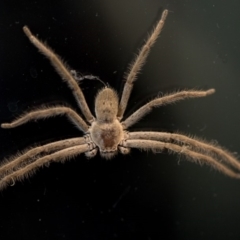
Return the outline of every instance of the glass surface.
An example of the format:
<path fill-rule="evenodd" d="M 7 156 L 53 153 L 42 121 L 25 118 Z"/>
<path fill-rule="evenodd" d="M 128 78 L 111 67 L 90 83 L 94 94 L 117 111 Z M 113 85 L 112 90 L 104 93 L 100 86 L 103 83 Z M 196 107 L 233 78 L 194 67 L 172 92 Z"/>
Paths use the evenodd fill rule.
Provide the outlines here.
<path fill-rule="evenodd" d="M 240 146 L 240 71 L 239 64 L 240 54 L 239 1 L 210 0 L 194 1 L 123 0 L 119 1 L 105 0 L 98 1 L 90 0 L 28 1 L 2 0 L 0 7 L 0 122 L 8 122 L 24 112 L 45 104 L 49 106 L 63 103 L 78 109 L 70 90 L 57 74 L 47 59 L 40 54 L 24 35 L 22 27 L 27 24 L 33 33 L 43 40 L 74 69 L 84 74 L 93 74 L 120 92 L 124 73 L 133 58 L 165 8 L 170 11 L 163 31 L 153 48 L 135 84 L 126 113 L 126 117 L 154 96 L 182 89 L 201 89 L 216 88 L 216 94 L 205 98 L 187 100 L 156 109 L 129 130 L 146 130 L 184 133 L 218 143 L 233 152 L 239 152 Z M 98 156 L 91 160 L 82 155 L 64 164 L 54 163 L 48 168 L 39 169 L 33 176 L 1 192 L 0 197 L 0 239 L 6 239 L 121 239 L 196 239 L 240 239 L 240 206 L 240 181 L 225 176 L 207 166 L 200 166 L 186 161 L 184 157 L 170 155 L 166 152 L 157 154 L 133 150 L 127 157 L 120 154 L 110 161 L 103 160 Z M 43 121 L 32 122 L 20 127 L 8 130 L 0 129 L 0 155 L 1 159 L 35 145 L 83 135 L 62 116 Z M 84 80 L 81 86 L 92 111 L 94 111 L 94 95 L 104 86 L 98 81 Z"/>

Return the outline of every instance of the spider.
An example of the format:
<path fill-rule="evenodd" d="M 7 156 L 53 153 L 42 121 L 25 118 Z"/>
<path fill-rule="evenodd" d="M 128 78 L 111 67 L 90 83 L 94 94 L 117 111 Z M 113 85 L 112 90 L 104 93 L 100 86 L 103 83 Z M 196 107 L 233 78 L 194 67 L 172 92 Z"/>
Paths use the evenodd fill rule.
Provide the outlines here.
<path fill-rule="evenodd" d="M 11 184 L 32 174 L 39 168 L 52 162 L 63 162 L 80 154 L 85 152 L 86 157 L 91 158 L 95 156 L 99 150 L 101 156 L 106 159 L 111 159 L 119 152 L 123 154 L 128 154 L 131 148 L 136 148 L 142 150 L 151 150 L 155 153 L 166 149 L 170 152 L 176 153 L 184 156 L 189 160 L 201 164 L 205 163 L 211 166 L 230 177 L 239 178 L 240 163 L 233 154 L 217 145 L 180 134 L 164 132 L 146 132 L 142 131 L 134 132 L 128 132 L 127 129 L 146 115 L 154 108 L 188 98 L 204 97 L 213 94 L 216 90 L 210 89 L 205 91 L 197 90 L 188 90 L 180 91 L 160 97 L 155 98 L 141 107 L 123 121 L 122 120 L 133 86 L 133 84 L 141 68 L 144 64 L 151 48 L 161 32 L 168 14 L 168 10 L 164 10 L 159 21 L 133 61 L 125 75 L 125 83 L 120 101 L 116 91 L 109 87 L 105 87 L 98 92 L 95 101 L 95 116 L 93 116 L 87 104 L 82 91 L 77 82 L 76 78 L 72 72 L 52 50 L 31 33 L 30 29 L 26 26 L 22 27 L 24 32 L 34 46 L 44 55 L 48 58 L 57 72 L 67 84 L 71 90 L 84 117 L 84 119 L 76 112 L 71 108 L 63 106 L 43 107 L 33 111 L 26 113 L 10 123 L 2 123 L 1 127 L 6 129 L 10 128 L 14 128 L 30 121 L 60 115 L 65 115 L 70 121 L 74 123 L 79 130 L 84 133 L 83 137 L 72 138 L 58 141 L 29 149 L 10 158 L 3 161 L 0 167 L 0 190 Z"/>

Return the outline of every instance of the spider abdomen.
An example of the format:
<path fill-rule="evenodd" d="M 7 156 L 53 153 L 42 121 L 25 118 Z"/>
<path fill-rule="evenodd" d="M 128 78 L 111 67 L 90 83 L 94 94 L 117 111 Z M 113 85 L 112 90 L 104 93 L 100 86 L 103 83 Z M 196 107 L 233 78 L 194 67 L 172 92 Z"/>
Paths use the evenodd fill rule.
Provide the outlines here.
<path fill-rule="evenodd" d="M 111 123 L 105 123 L 93 122 L 92 125 L 89 130 L 92 141 L 99 147 L 100 153 L 102 156 L 108 159 L 112 158 L 117 152 L 119 143 L 123 140 L 124 134 L 123 129 L 119 121 L 115 120 Z"/>

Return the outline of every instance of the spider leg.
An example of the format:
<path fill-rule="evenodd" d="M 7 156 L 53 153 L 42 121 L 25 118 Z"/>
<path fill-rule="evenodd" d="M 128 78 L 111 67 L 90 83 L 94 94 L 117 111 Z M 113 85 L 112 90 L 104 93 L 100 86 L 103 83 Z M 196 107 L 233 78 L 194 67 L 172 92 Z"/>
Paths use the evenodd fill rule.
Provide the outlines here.
<path fill-rule="evenodd" d="M 240 174 L 235 172 L 230 168 L 219 162 L 214 158 L 210 156 L 205 153 L 199 153 L 192 150 L 187 147 L 189 146 L 181 146 L 176 144 L 164 142 L 149 140 L 145 140 L 139 139 L 133 140 L 129 139 L 124 142 L 125 147 L 133 148 L 137 148 L 143 150 L 151 150 L 154 152 L 158 152 L 167 149 L 172 152 L 175 153 L 183 155 L 189 160 L 200 164 L 204 163 L 213 167 L 223 173 L 231 177 L 240 179 Z"/>
<path fill-rule="evenodd" d="M 190 98 L 205 97 L 214 93 L 215 91 L 214 89 L 210 89 L 206 91 L 189 90 L 187 91 L 182 91 L 167 95 L 164 96 L 153 100 L 144 105 L 127 118 L 126 120 L 122 122 L 124 129 L 126 129 L 134 124 L 147 114 L 155 107 L 160 107 L 160 106 L 172 103 L 185 99 Z"/>
<path fill-rule="evenodd" d="M 30 29 L 26 26 L 24 26 L 23 29 L 24 32 L 34 46 L 44 55 L 48 58 L 54 67 L 57 72 L 68 85 L 70 89 L 71 89 L 76 100 L 80 108 L 88 123 L 92 122 L 94 118 L 92 114 L 89 109 L 82 91 L 75 80 L 74 79 L 68 68 L 60 58 L 59 56 L 55 54 L 53 50 L 52 50 L 31 33 Z"/>
<path fill-rule="evenodd" d="M 128 138 L 131 139 L 139 139 L 154 140 L 173 143 L 178 145 L 185 146 L 189 149 L 196 152 L 210 156 L 215 159 L 219 162 L 223 163 L 223 162 L 239 171 L 240 171 L 240 163 L 238 159 L 231 153 L 227 150 L 224 149 L 220 146 L 206 142 L 202 140 L 192 138 L 185 135 L 175 133 L 159 132 L 132 132 L 128 133 Z"/>
<path fill-rule="evenodd" d="M 18 155 L 13 156 L 9 159 L 4 160 L 0 165 L 0 180 L 7 173 L 23 167 L 36 160 L 44 155 L 49 154 L 53 152 L 58 151 L 62 149 L 78 145 L 82 145 L 82 144 L 86 143 L 85 138 L 81 138 L 77 137 L 79 138 L 75 138 L 58 141 L 41 146 L 33 147 L 35 148 L 25 150 L 25 152 L 21 153 L 16 154 Z"/>
<path fill-rule="evenodd" d="M 35 110 L 28 113 L 27 113 L 19 118 L 10 123 L 2 123 L 1 126 L 3 128 L 13 128 L 19 126 L 28 122 L 28 121 L 56 116 L 59 115 L 66 115 L 69 119 L 72 122 L 76 125 L 78 129 L 79 129 L 85 133 L 87 132 L 89 127 L 85 122 L 75 111 L 68 107 L 60 106 L 54 106 L 56 107 L 52 107 L 48 108 L 46 107 Z"/>
<path fill-rule="evenodd" d="M 68 147 L 51 154 L 41 157 L 35 161 L 29 164 L 24 166 L 21 168 L 16 170 L 16 171 L 8 173 L 0 180 L 0 188 L 1 190 L 18 180 L 20 180 L 33 174 L 39 168 L 49 164 L 51 162 L 63 162 L 77 156 L 78 155 L 85 152 L 89 150 L 89 146 L 86 142 L 85 144 L 74 146 Z"/>
<path fill-rule="evenodd" d="M 120 121 L 123 116 L 133 87 L 133 83 L 136 79 L 137 75 L 140 71 L 145 62 L 148 55 L 150 51 L 150 49 L 153 45 L 161 32 L 165 22 L 168 12 L 168 10 L 164 10 L 163 12 L 160 20 L 149 36 L 145 43 L 140 50 L 138 54 L 131 64 L 129 65 L 129 69 L 125 74 L 125 83 L 120 103 L 118 113 L 118 117 Z"/>

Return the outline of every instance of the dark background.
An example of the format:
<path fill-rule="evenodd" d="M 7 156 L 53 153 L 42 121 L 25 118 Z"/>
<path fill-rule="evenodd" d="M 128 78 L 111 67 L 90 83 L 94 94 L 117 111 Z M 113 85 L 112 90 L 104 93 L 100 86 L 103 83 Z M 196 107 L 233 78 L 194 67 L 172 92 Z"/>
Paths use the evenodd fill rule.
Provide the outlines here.
<path fill-rule="evenodd" d="M 30 1 L 4 0 L 0 4 L 0 122 L 8 122 L 22 113 L 42 104 L 56 104 L 64 102 L 77 110 L 77 106 L 69 88 L 61 80 L 47 60 L 31 44 L 22 32 L 22 28 L 26 23 L 34 33 L 44 40 L 74 69 L 84 74 L 92 74 L 98 76 L 105 82 L 119 91 L 122 86 L 122 75 L 156 21 L 160 18 L 162 10 L 166 8 L 170 11 L 164 30 L 154 47 L 135 85 L 126 114 L 130 114 L 140 106 L 156 95 L 180 89 L 200 88 L 202 89 L 215 88 L 217 92 L 212 96 L 200 99 L 192 99 L 156 109 L 129 130 L 146 130 L 176 132 L 182 132 L 216 142 L 234 152 L 239 152 L 240 146 L 239 106 L 240 102 L 240 71 L 239 67 L 240 51 L 240 19 L 239 10 L 240 4 L 238 0 L 206 0 L 202 1 L 180 0 L 171 1 L 147 0 L 87 0 Z M 41 169 L 32 177 L 0 192 L 0 239 L 7 239 L 146 239 L 240 239 L 240 181 L 227 177 L 208 167 L 190 163 L 176 155 L 156 154 L 134 150 L 128 156 L 119 155 L 111 161 L 106 161 L 97 156 L 89 161 L 82 155 L 64 164 L 53 164 L 48 168 Z M 0 155 L 1 159 L 35 144 L 40 144 L 83 135 L 63 117 L 35 122 L 14 129 L 6 130 L 0 129 Z M 86 81 L 80 84 L 93 111 L 94 94 L 103 86 L 99 81 Z"/>

